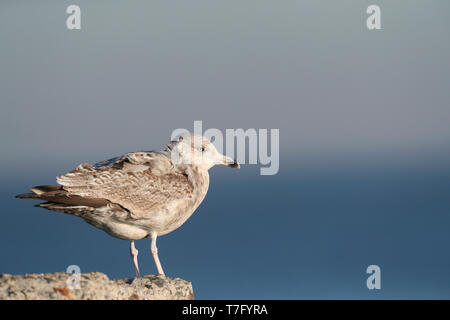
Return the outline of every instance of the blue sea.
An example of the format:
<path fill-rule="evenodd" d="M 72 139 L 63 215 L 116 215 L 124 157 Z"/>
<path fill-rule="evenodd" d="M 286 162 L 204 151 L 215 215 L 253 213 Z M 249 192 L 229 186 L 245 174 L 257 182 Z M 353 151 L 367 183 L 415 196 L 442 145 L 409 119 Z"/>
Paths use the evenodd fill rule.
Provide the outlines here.
<path fill-rule="evenodd" d="M 244 166 L 239 170 L 224 168 L 212 168 L 210 190 L 205 200 L 191 218 L 179 229 L 168 235 L 158 238 L 159 255 L 167 275 L 192 281 L 196 299 L 450 299 L 450 231 L 450 166 L 421 167 L 377 166 L 372 165 L 309 169 L 291 166 L 272 176 L 260 176 L 258 167 Z M 56 168 L 45 168 L 36 174 L 14 179 L 0 189 L 2 203 L 0 232 L 2 253 L 0 272 L 14 274 L 65 271 L 69 265 L 78 265 L 82 272 L 100 271 L 112 278 L 132 277 L 134 273 L 126 241 L 116 239 L 94 228 L 78 218 L 33 207 L 34 201 L 14 199 L 14 195 L 25 191 L 33 185 L 53 182 Z M 157 272 L 149 251 L 149 240 L 141 240 L 137 242 L 141 270 L 145 275 Z M 381 289 L 368 290 L 366 283 L 369 274 L 365 271 L 370 264 L 380 266 Z"/>

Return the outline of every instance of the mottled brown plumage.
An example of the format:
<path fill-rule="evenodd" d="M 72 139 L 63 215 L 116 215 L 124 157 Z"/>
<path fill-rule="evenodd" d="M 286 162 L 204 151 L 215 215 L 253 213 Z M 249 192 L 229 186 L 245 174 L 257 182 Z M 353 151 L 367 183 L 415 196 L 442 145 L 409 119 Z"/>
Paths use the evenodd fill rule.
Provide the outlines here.
<path fill-rule="evenodd" d="M 101 162 L 93 166 L 89 164 L 81 164 L 74 170 L 57 178 L 58 186 L 38 186 L 31 189 L 31 193 L 19 195 L 18 198 L 29 198 L 47 201 L 36 205 L 45 209 L 67 213 L 83 218 L 87 222 L 115 237 L 133 241 L 131 250 L 137 273 L 139 273 L 137 265 L 137 251 L 134 247 L 134 240 L 150 237 L 155 241 L 157 236 L 166 234 L 178 228 L 188 219 L 203 200 L 209 187 L 209 168 L 217 164 L 223 164 L 232 167 L 239 167 L 236 162 L 220 154 L 207 139 L 191 134 L 187 134 L 168 144 L 168 148 L 162 152 L 132 152 L 120 157 Z M 154 256 L 159 273 L 163 273 L 158 258 Z"/>

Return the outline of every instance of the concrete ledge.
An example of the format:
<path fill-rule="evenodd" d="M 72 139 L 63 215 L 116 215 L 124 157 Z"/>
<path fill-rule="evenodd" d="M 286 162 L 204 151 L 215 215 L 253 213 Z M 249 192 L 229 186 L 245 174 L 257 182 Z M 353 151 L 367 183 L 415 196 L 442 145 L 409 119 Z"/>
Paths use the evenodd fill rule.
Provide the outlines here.
<path fill-rule="evenodd" d="M 71 289 L 67 282 L 73 275 L 62 272 L 55 273 L 15 275 L 7 274 L 0 275 L 0 300 L 117 300 L 190 300 L 194 299 L 192 283 L 178 278 L 168 278 L 163 276 L 153 275 L 149 275 L 136 279 L 130 278 L 111 280 L 103 273 L 96 272 L 80 274 L 79 289 Z"/>

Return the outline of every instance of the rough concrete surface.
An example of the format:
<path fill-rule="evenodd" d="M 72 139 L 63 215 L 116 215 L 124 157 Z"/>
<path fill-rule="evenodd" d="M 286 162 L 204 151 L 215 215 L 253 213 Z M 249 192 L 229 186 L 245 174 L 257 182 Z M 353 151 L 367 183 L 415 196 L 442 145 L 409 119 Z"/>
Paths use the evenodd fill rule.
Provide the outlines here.
<path fill-rule="evenodd" d="M 55 273 L 15 275 L 7 274 L 0 275 L 0 300 L 107 300 L 189 300 L 194 298 L 192 283 L 178 278 L 168 278 L 163 276 L 153 275 L 148 275 L 137 279 L 129 278 L 124 279 L 110 280 L 105 274 L 98 272 L 79 274 L 79 290 L 76 285 L 77 276 L 62 272 Z"/>

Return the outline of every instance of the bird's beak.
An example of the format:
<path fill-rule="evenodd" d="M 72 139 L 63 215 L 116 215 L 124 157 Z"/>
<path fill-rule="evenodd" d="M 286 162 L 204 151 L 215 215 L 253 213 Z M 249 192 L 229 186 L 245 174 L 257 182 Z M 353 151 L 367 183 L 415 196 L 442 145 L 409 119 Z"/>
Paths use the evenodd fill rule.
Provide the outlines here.
<path fill-rule="evenodd" d="M 178 141 L 169 141 L 171 142 L 167 143 L 167 149 L 171 151 L 172 151 L 172 150 L 177 142 Z"/>
<path fill-rule="evenodd" d="M 229 157 L 225 156 L 223 158 L 223 164 L 229 167 L 234 168 L 240 168 L 240 167 L 239 163 L 235 160 Z"/>

